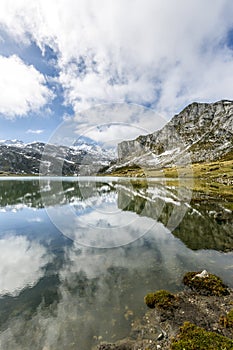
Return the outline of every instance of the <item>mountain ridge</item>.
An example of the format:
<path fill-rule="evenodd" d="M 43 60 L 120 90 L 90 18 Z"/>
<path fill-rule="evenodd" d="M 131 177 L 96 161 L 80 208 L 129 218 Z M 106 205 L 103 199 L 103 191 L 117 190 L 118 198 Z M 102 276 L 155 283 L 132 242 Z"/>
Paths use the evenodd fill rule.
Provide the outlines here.
<path fill-rule="evenodd" d="M 164 168 L 173 166 L 176 161 L 180 162 L 182 157 L 187 162 L 187 154 L 190 158 L 190 162 L 201 162 L 214 161 L 221 158 L 233 150 L 233 101 L 229 100 L 222 100 L 214 103 L 202 103 L 194 102 L 185 107 L 180 113 L 175 115 L 163 128 L 151 134 L 140 136 L 134 140 L 124 141 L 118 144 L 118 162 L 117 167 L 138 165 L 144 167 Z"/>
<path fill-rule="evenodd" d="M 232 160 L 233 156 L 233 100 L 222 100 L 211 103 L 204 103 L 194 102 L 185 107 L 181 112 L 177 114 L 161 129 L 147 135 L 139 136 L 134 140 L 124 141 L 118 144 L 118 159 L 116 163 L 112 150 L 104 150 L 93 140 L 81 137 L 71 147 L 46 144 L 42 142 L 34 142 L 26 144 L 18 140 L 0 140 L 0 172 L 16 174 L 39 174 L 41 162 L 43 162 L 43 175 L 61 175 L 59 172 L 62 166 L 62 175 L 92 175 L 100 172 L 107 175 L 114 174 L 119 170 L 124 169 L 121 175 L 126 176 L 145 176 L 144 170 L 162 170 L 179 166 L 184 167 L 193 163 L 209 163 L 223 159 Z"/>
<path fill-rule="evenodd" d="M 92 145 L 78 145 L 70 147 L 59 145 L 54 145 L 36 141 L 31 143 L 24 143 L 18 140 L 0 140 L 0 174 L 31 175 L 45 175 L 49 176 L 70 175 L 76 176 L 82 174 L 82 175 L 89 175 L 89 171 L 87 174 L 84 172 L 88 170 L 88 165 L 93 173 L 97 172 L 99 168 L 109 165 L 113 159 L 113 155 L 112 153 Z"/>

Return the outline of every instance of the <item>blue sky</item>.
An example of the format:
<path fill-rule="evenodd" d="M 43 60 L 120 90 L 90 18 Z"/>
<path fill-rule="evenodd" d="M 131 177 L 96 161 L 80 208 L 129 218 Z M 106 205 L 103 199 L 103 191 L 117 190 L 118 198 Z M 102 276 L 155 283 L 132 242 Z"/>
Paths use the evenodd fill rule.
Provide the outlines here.
<path fill-rule="evenodd" d="M 0 7 L 0 139 L 17 139 L 29 142 L 36 140 L 47 141 L 62 122 L 69 120 L 75 122 L 77 132 L 100 124 L 124 123 L 132 125 L 133 132 L 122 132 L 123 137 L 130 138 L 145 131 L 152 132 L 157 128 L 156 121 L 158 115 L 167 120 L 192 101 L 213 102 L 222 99 L 233 99 L 233 3 L 229 0 L 184 1 L 140 0 L 101 0 L 97 2 L 93 0 L 39 0 L 35 2 L 24 0 L 1 0 Z M 155 114 L 141 111 L 140 107 L 137 116 L 134 108 L 134 118 L 125 112 L 126 108 L 114 109 L 114 103 L 131 104 L 152 108 Z M 107 133 L 111 129 L 111 138 L 119 137 L 119 124 L 117 128 L 105 128 Z M 94 107 L 109 104 L 116 113 L 103 112 L 103 108 Z M 92 132 L 92 136 L 100 139 L 99 135 Z M 105 138 L 106 134 L 102 131 L 101 137 Z"/>

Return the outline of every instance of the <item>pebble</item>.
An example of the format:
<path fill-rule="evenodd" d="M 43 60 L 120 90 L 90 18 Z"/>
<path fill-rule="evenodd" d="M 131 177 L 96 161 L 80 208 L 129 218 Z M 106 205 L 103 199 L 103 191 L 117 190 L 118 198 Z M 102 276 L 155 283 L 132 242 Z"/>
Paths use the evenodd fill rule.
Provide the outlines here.
<path fill-rule="evenodd" d="M 166 336 L 167 338 L 167 336 L 166 332 L 162 330 L 162 332 L 158 335 L 157 340 L 159 341 L 165 338 Z"/>
<path fill-rule="evenodd" d="M 164 338 L 164 334 L 162 333 L 160 333 L 157 338 L 158 341 L 159 339 L 159 341 L 163 339 Z"/>

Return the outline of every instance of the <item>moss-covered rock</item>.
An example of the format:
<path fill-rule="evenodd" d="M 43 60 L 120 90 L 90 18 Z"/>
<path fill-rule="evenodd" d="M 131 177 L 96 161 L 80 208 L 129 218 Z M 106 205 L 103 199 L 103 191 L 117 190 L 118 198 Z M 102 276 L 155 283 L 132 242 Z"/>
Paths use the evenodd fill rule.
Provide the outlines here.
<path fill-rule="evenodd" d="M 233 330 L 233 309 L 232 309 L 226 314 L 228 315 L 224 316 L 222 315 L 219 320 L 220 325 L 226 328 L 232 328 Z"/>
<path fill-rule="evenodd" d="M 233 340 L 224 336 L 218 334 L 214 332 L 209 332 L 202 328 L 198 327 L 193 324 L 189 322 L 185 322 L 180 329 L 180 331 L 176 337 L 172 342 L 171 347 L 172 350 L 185 350 L 183 349 L 192 350 L 233 350 Z"/>
<path fill-rule="evenodd" d="M 198 272 L 188 272 L 184 275 L 183 279 L 183 283 L 191 289 L 202 295 L 213 295 L 217 296 L 228 295 L 228 291 L 227 287 L 219 277 L 213 274 L 209 273 L 206 274 L 202 276 L 200 271 Z"/>
<path fill-rule="evenodd" d="M 153 293 L 149 293 L 145 296 L 144 300 L 148 307 L 153 308 L 157 307 L 156 306 L 162 309 L 166 309 L 170 308 L 175 305 L 174 304 L 175 300 L 175 296 L 171 293 L 165 290 L 160 290 L 158 291 Z"/>

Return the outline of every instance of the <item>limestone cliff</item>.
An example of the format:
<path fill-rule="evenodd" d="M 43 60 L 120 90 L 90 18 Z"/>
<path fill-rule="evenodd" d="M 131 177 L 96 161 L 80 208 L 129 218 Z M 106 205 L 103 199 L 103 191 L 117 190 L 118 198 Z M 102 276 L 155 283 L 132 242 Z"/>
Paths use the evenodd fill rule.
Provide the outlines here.
<path fill-rule="evenodd" d="M 184 157 L 184 153 L 189 155 L 192 162 L 212 161 L 220 158 L 233 150 L 233 101 L 225 100 L 212 103 L 193 103 L 189 105 L 182 111 L 176 115 L 160 130 L 148 135 L 140 136 L 136 139 L 131 141 L 123 141 L 118 146 L 118 153 L 119 163 L 124 163 L 153 166 L 170 166 L 175 157 L 177 159 Z"/>

